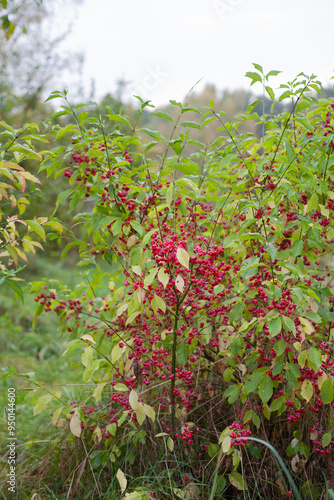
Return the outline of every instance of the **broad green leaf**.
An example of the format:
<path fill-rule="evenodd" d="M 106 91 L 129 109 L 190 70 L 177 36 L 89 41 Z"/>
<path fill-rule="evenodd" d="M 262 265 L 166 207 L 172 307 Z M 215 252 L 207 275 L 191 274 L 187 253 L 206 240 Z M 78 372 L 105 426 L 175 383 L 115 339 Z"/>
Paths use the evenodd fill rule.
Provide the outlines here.
<path fill-rule="evenodd" d="M 268 94 L 272 100 L 275 100 L 275 96 L 274 92 L 272 88 L 268 86 L 265 86 L 265 88 Z"/>
<path fill-rule="evenodd" d="M 89 346 L 85 348 L 81 357 L 81 361 L 82 363 L 86 368 L 91 365 L 93 358 L 93 354 L 94 352 L 92 347 L 90 346 Z"/>
<path fill-rule="evenodd" d="M 315 366 L 309 367 L 315 369 L 317 372 L 320 368 L 322 363 L 322 356 L 320 352 L 315 347 L 311 347 L 308 351 L 308 362 L 310 365 L 310 362 Z"/>
<path fill-rule="evenodd" d="M 288 331 L 292 331 L 293 334 L 296 335 L 296 330 L 294 322 L 292 319 L 286 316 L 281 316 L 282 320 L 283 320 L 283 324 L 287 332 Z"/>
<path fill-rule="evenodd" d="M 99 369 L 100 364 L 102 360 L 100 359 L 94 359 L 91 364 L 87 366 L 85 370 L 83 375 L 83 379 L 84 383 L 88 383 L 92 378 L 93 375 L 95 371 Z"/>
<path fill-rule="evenodd" d="M 149 274 L 145 277 L 144 282 L 144 286 L 147 287 L 152 283 L 158 271 L 158 267 L 153 267 L 155 268 L 150 269 Z"/>
<path fill-rule="evenodd" d="M 44 228 L 41 225 L 41 224 L 34 220 L 27 220 L 25 221 L 32 230 L 44 241 L 46 241 L 46 237 Z"/>
<path fill-rule="evenodd" d="M 152 230 L 145 234 L 145 235 L 142 241 L 142 245 L 144 246 L 148 243 L 152 236 L 152 235 L 158 230 L 154 229 Z"/>
<path fill-rule="evenodd" d="M 202 127 L 201 124 L 198 123 L 193 121 L 185 121 L 181 123 L 180 122 L 180 126 L 192 128 L 199 129 L 199 131 Z"/>
<path fill-rule="evenodd" d="M 266 250 L 270 256 L 271 260 L 271 261 L 275 261 L 276 256 L 277 252 L 277 247 L 272 242 L 268 242 L 267 244 L 266 242 Z"/>
<path fill-rule="evenodd" d="M 130 221 L 130 224 L 133 228 L 136 231 L 142 236 L 144 231 L 143 226 L 136 221 Z"/>
<path fill-rule="evenodd" d="M 333 384 L 332 379 L 328 378 L 323 382 L 320 393 L 321 399 L 324 404 L 329 404 L 333 402 Z"/>
<path fill-rule="evenodd" d="M 165 119 L 173 123 L 173 119 L 170 114 L 166 112 L 159 111 L 157 112 L 152 113 L 152 115 L 157 116 L 161 118 Z"/>
<path fill-rule="evenodd" d="M 239 473 L 235 471 L 228 474 L 228 475 L 230 482 L 234 487 L 241 491 L 247 491 L 248 489 L 247 485 L 244 481 L 244 480 L 243 476 Z"/>
<path fill-rule="evenodd" d="M 332 436 L 331 432 L 330 432 L 323 434 L 322 443 L 324 447 L 326 447 L 330 444 L 332 440 Z"/>
<path fill-rule="evenodd" d="M 262 84 L 262 76 L 255 72 L 246 72 L 245 76 L 251 79 L 252 80 L 251 85 L 251 87 L 254 83 L 258 82 L 261 82 Z"/>
<path fill-rule="evenodd" d="M 4 280 L 4 283 L 8 284 L 14 291 L 21 300 L 23 304 L 24 302 L 24 296 L 23 291 L 21 286 L 18 282 L 8 278 Z"/>
<path fill-rule="evenodd" d="M 265 375 L 260 383 L 258 392 L 261 399 L 264 404 L 267 403 L 272 396 L 273 394 L 273 382 L 270 377 L 269 375 L 265 374 Z"/>
<path fill-rule="evenodd" d="M 189 354 L 189 347 L 187 343 L 185 342 L 183 342 L 179 344 L 176 351 L 176 357 L 178 362 L 184 366 L 187 363 Z"/>
<path fill-rule="evenodd" d="M 66 349 L 63 354 L 63 356 L 65 356 L 71 354 L 77 347 L 81 346 L 81 347 L 85 345 L 83 341 L 80 339 L 75 339 L 71 341 L 70 341 L 66 348 Z"/>
<path fill-rule="evenodd" d="M 298 364 L 303 368 L 304 368 L 308 354 L 309 353 L 305 350 L 304 350 L 300 352 L 298 356 Z"/>
<path fill-rule="evenodd" d="M 238 321 L 242 316 L 244 311 L 245 303 L 242 301 L 233 306 L 229 314 L 229 322 L 232 323 L 235 321 Z"/>
<path fill-rule="evenodd" d="M 304 244 L 303 241 L 299 240 L 298 240 L 294 242 L 290 250 L 292 256 L 295 257 L 296 257 L 302 254 Z"/>
<path fill-rule="evenodd" d="M 313 211 L 313 210 L 317 210 L 319 205 L 318 199 L 318 195 L 314 193 L 310 199 L 308 200 L 307 205 L 307 213 L 309 213 Z"/>
<path fill-rule="evenodd" d="M 160 308 L 164 313 L 166 310 L 166 305 L 163 299 L 160 297 L 156 295 L 155 294 L 151 302 L 151 305 L 155 314 Z"/>
<path fill-rule="evenodd" d="M 269 331 L 272 337 L 274 337 L 279 333 L 281 332 L 282 324 L 281 319 L 282 318 L 278 317 L 274 319 L 268 324 Z"/>
<path fill-rule="evenodd" d="M 139 130 L 145 133 L 154 139 L 158 141 L 164 141 L 166 140 L 164 136 L 158 131 L 154 131 L 147 128 L 143 128 Z"/>
<path fill-rule="evenodd" d="M 35 405 L 34 406 L 34 411 L 33 409 L 34 416 L 40 413 L 46 409 L 48 404 L 54 399 L 54 396 L 50 394 L 46 394 L 44 395 L 39 397 Z"/>
<path fill-rule="evenodd" d="M 94 397 L 96 402 L 100 401 L 102 396 L 102 393 L 104 388 L 107 384 L 106 381 L 105 383 L 101 383 L 96 386 L 93 392 L 93 397 Z"/>
<path fill-rule="evenodd" d="M 121 219 L 119 219 L 115 221 L 112 227 L 112 233 L 115 237 L 116 236 L 121 232 L 123 224 L 123 220 Z"/>
<path fill-rule="evenodd" d="M 245 394 L 247 394 L 255 392 L 259 385 L 264 375 L 263 372 L 256 372 L 251 374 L 249 378 L 245 384 L 244 390 Z"/>
<path fill-rule="evenodd" d="M 147 417 L 148 417 L 153 421 L 151 422 L 155 422 L 155 419 L 156 415 L 155 411 L 152 407 L 147 404 L 144 404 L 143 407 L 143 409 Z"/>

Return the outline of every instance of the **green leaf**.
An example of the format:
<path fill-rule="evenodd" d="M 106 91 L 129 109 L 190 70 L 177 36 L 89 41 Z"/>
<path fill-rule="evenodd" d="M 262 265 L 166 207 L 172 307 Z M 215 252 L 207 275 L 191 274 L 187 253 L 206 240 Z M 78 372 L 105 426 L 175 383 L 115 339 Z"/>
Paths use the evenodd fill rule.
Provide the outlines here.
<path fill-rule="evenodd" d="M 137 266 L 140 262 L 142 255 L 142 250 L 139 246 L 135 245 L 137 246 L 132 247 L 130 254 L 130 261 L 133 266 Z"/>
<path fill-rule="evenodd" d="M 273 382 L 268 374 L 265 374 L 259 386 L 259 395 L 263 403 L 266 404 L 272 396 L 273 392 Z"/>
<path fill-rule="evenodd" d="M 42 156 L 38 153 L 32 149 L 27 147 L 20 144 L 14 144 L 14 145 L 10 147 L 10 150 L 19 152 L 20 153 L 24 154 L 26 158 L 34 159 L 40 161 L 42 160 Z"/>
<path fill-rule="evenodd" d="M 199 131 L 202 127 L 201 124 L 196 123 L 198 122 L 190 121 L 185 121 L 181 123 L 180 126 L 192 128 L 199 129 Z"/>
<path fill-rule="evenodd" d="M 123 224 L 123 220 L 121 219 L 119 219 L 115 221 L 112 227 L 112 233 L 115 237 L 116 236 L 121 232 Z"/>
<path fill-rule="evenodd" d="M 314 347 L 311 347 L 308 351 L 308 363 L 310 363 L 310 362 L 315 366 L 311 367 L 317 371 L 320 369 L 322 362 L 322 356 L 320 352 Z"/>
<path fill-rule="evenodd" d="M 299 240 L 298 240 L 294 242 L 290 250 L 292 256 L 295 257 L 296 257 L 302 254 L 304 244 L 303 241 Z"/>
<path fill-rule="evenodd" d="M 318 199 L 318 195 L 314 193 L 310 199 L 308 200 L 307 205 L 307 213 L 308 213 L 314 210 L 317 210 L 319 205 Z"/>
<path fill-rule="evenodd" d="M 266 76 L 265 74 L 266 79 L 267 79 L 271 76 L 276 76 L 281 73 L 281 71 L 273 70 L 272 70 L 268 72 Z"/>
<path fill-rule="evenodd" d="M 18 296 L 21 300 L 23 304 L 24 302 L 24 297 L 22 288 L 18 282 L 11 279 L 5 279 L 4 282 L 10 286 Z"/>
<path fill-rule="evenodd" d="M 100 401 L 102 397 L 102 393 L 104 388 L 107 384 L 106 382 L 102 383 L 101 383 L 96 386 L 92 394 L 95 399 L 96 402 Z"/>
<path fill-rule="evenodd" d="M 286 139 L 285 144 L 287 157 L 290 164 L 295 160 L 296 156 L 294 151 L 289 142 Z"/>
<path fill-rule="evenodd" d="M 263 377 L 263 372 L 254 372 L 256 373 L 252 373 L 249 379 L 245 384 L 244 389 L 245 394 L 247 394 L 255 392 L 259 385 Z"/>
<path fill-rule="evenodd" d="M 274 92 L 272 88 L 268 86 L 265 86 L 265 88 L 268 94 L 272 100 L 275 100 L 275 96 Z"/>
<path fill-rule="evenodd" d="M 332 380 L 329 378 L 323 382 L 320 393 L 321 399 L 324 404 L 327 404 L 332 403 L 333 399 L 333 385 Z"/>
<path fill-rule="evenodd" d="M 145 234 L 145 235 L 142 241 L 142 245 L 144 246 L 148 243 L 152 236 L 152 235 L 158 230 L 154 229 L 152 230 Z"/>
<path fill-rule="evenodd" d="M 56 201 L 57 206 L 63 203 L 75 190 L 73 189 L 69 189 L 60 193 L 57 198 L 57 203 Z"/>
<path fill-rule="evenodd" d="M 169 145 L 174 151 L 177 155 L 180 155 L 181 153 L 183 148 L 182 141 L 178 139 L 176 139 L 168 142 Z"/>
<path fill-rule="evenodd" d="M 219 446 L 217 444 L 213 443 L 209 443 L 207 450 L 210 457 L 211 458 L 213 458 L 218 454 L 219 450 Z"/>
<path fill-rule="evenodd" d="M 314 128 L 311 123 L 310 123 L 308 119 L 296 116 L 295 118 L 296 122 L 300 123 L 308 130 L 313 133 L 314 133 Z"/>
<path fill-rule="evenodd" d="M 176 358 L 178 362 L 184 366 L 187 363 L 189 354 L 189 347 L 187 343 L 185 342 L 183 342 L 179 344 L 176 350 Z"/>
<path fill-rule="evenodd" d="M 252 63 L 255 69 L 257 69 L 262 75 L 263 73 L 263 67 L 257 63 Z"/>
<path fill-rule="evenodd" d="M 142 237 L 144 230 L 141 224 L 140 224 L 136 221 L 130 221 L 130 224 L 135 231 L 138 232 Z"/>
<path fill-rule="evenodd" d="M 162 111 L 158 112 L 152 113 L 152 115 L 157 116 L 161 118 L 165 119 L 171 122 L 172 123 L 173 123 L 173 119 L 170 114 L 166 113 L 168 112 L 163 112 Z"/>
<path fill-rule="evenodd" d="M 70 249 L 75 246 L 80 246 L 80 251 L 87 247 L 87 243 L 85 241 L 79 240 L 78 241 L 74 241 L 67 244 L 61 254 L 61 258 L 65 258 Z"/>
<path fill-rule="evenodd" d="M 187 158 L 182 158 L 181 163 L 176 163 L 174 166 L 175 169 L 180 171 L 188 175 L 200 174 L 200 170 L 198 165 L 196 162 L 192 161 Z"/>
<path fill-rule="evenodd" d="M 158 309 L 161 309 L 164 313 L 166 310 L 166 305 L 163 299 L 160 297 L 156 295 L 154 295 L 153 300 L 152 298 L 151 305 L 152 307 L 154 312 L 157 313 Z"/>
<path fill-rule="evenodd" d="M 151 137 L 158 141 L 164 141 L 166 140 L 164 136 L 158 131 L 154 131 L 147 128 L 143 128 L 139 130 L 145 133 Z"/>
<path fill-rule="evenodd" d="M 272 337 L 275 337 L 279 333 L 281 332 L 282 324 L 281 319 L 282 318 L 278 317 L 269 322 L 268 329 L 269 327 L 269 331 Z"/>
<path fill-rule="evenodd" d="M 275 261 L 277 251 L 277 247 L 271 242 L 267 242 L 269 243 L 266 243 L 266 250 L 270 256 L 271 260 L 271 261 Z"/>
<path fill-rule="evenodd" d="M 46 241 L 46 237 L 44 228 L 38 222 L 34 220 L 27 220 L 25 221 L 32 230 L 44 241 Z"/>
<path fill-rule="evenodd" d="M 229 314 L 229 322 L 232 323 L 235 321 L 237 321 L 242 317 L 245 305 L 244 301 L 242 301 L 233 306 L 230 313 Z"/>
<path fill-rule="evenodd" d="M 296 330 L 294 322 L 292 319 L 286 316 L 282 316 L 283 323 L 286 330 L 288 331 L 292 331 L 295 336 L 296 334 Z"/>
<path fill-rule="evenodd" d="M 249 490 L 244 480 L 243 476 L 239 473 L 235 471 L 228 474 L 228 475 L 230 482 L 234 487 L 241 491 Z"/>
<path fill-rule="evenodd" d="M 271 405 L 270 406 L 270 412 L 276 411 L 280 409 L 282 407 L 286 400 L 285 396 L 280 396 L 279 398 L 275 399 Z"/>
<path fill-rule="evenodd" d="M 252 80 L 251 85 L 251 87 L 254 83 L 258 82 L 261 82 L 262 84 L 262 76 L 255 72 L 246 72 L 245 76 L 251 79 Z"/>
<path fill-rule="evenodd" d="M 324 447 L 326 447 L 330 444 L 332 440 L 332 436 L 331 432 L 330 432 L 323 434 L 322 443 Z"/>
<path fill-rule="evenodd" d="M 73 352 L 76 348 L 85 345 L 83 341 L 80 339 L 75 339 L 71 341 L 70 341 L 66 348 L 66 349 L 62 355 L 64 356 L 68 355 Z"/>
<path fill-rule="evenodd" d="M 54 398 L 54 396 L 50 394 L 46 394 L 44 395 L 39 397 L 35 405 L 34 406 L 34 411 L 33 409 L 34 416 L 40 413 L 45 410 L 47 406 Z"/>

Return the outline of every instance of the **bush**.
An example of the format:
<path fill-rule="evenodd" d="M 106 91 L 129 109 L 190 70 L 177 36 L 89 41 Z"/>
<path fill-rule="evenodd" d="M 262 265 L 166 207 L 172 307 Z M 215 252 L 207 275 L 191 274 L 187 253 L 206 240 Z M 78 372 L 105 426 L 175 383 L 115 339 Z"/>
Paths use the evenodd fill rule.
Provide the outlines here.
<path fill-rule="evenodd" d="M 165 112 L 154 113 L 170 124 L 169 140 L 158 131 L 137 127 L 143 112 L 152 104 L 141 101 L 135 126 L 124 115 L 110 113 L 103 119 L 129 128 L 127 134 L 115 128 L 107 135 L 104 121 L 90 116 L 81 104 L 73 109 L 74 123 L 63 128 L 54 125 L 56 137 L 69 137 L 67 149 L 45 152 L 42 167 L 49 174 L 68 177 L 70 188 L 58 196 L 58 205 L 69 201 L 69 210 L 83 209 L 73 217 L 81 232 L 66 234 L 67 244 L 61 255 L 76 247 L 83 281 L 71 290 L 54 280 L 32 283 L 31 291 L 36 295 L 36 318 L 44 311 L 58 314 L 61 331 L 69 340 L 64 356 L 78 351 L 85 388 L 78 399 L 70 402 L 64 393 L 35 389 L 34 413 L 52 410 L 52 424 L 67 434 L 67 447 L 77 451 L 70 460 L 69 491 L 88 487 L 83 472 L 90 467 L 97 495 L 101 484 L 110 484 L 110 473 L 118 495 L 127 488 L 126 498 L 222 498 L 243 498 L 244 490 L 252 491 L 253 498 L 300 498 L 284 479 L 265 447 L 246 438 L 252 434 L 273 445 L 281 455 L 286 455 L 304 498 L 320 498 L 326 474 L 330 487 L 333 482 L 333 304 L 334 174 L 333 101 L 314 97 L 322 88 L 314 76 L 301 75 L 285 86 L 278 102 L 289 103 L 284 112 L 274 114 L 275 95 L 267 80 L 279 72 L 264 75 L 261 66 L 255 65 L 256 72 L 246 73 L 253 81 L 261 81 L 273 102 L 272 114 L 260 116 L 253 110 L 259 101 L 250 104 L 245 114 L 226 124 L 223 113 L 216 113 L 213 101 L 204 112 L 170 100 L 180 113 L 176 122 Z M 191 138 L 191 130 L 203 130 L 211 122 L 217 123 L 217 137 L 210 145 Z M 260 133 L 237 133 L 240 125 L 253 119 Z M 155 145 L 166 145 L 162 157 L 154 156 Z M 197 113 L 198 121 L 188 121 L 182 116 L 189 112 Z M 194 152 L 186 156 L 182 153 L 186 147 Z M 56 91 L 51 98 L 67 97 Z M 57 452 L 65 452 L 62 441 Z M 72 110 L 65 105 L 64 114 Z"/>

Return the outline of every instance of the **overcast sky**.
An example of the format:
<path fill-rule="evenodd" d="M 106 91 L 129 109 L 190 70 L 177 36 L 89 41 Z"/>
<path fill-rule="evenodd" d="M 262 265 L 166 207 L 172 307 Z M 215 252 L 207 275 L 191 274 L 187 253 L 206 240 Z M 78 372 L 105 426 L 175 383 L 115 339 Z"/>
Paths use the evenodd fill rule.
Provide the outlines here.
<path fill-rule="evenodd" d="M 122 77 L 129 82 L 124 99 L 136 94 L 151 100 L 155 104 L 164 104 L 170 99 L 182 99 L 192 86 L 200 79 L 199 90 L 209 83 L 215 83 L 218 89 L 247 87 L 250 81 L 243 75 L 252 68 L 252 61 L 261 64 L 265 70 L 283 70 L 283 76 L 271 83 L 289 80 L 302 71 L 308 74 L 315 73 L 324 84 L 329 85 L 334 72 L 334 0 L 328 0 L 148 0 L 83 0 L 82 4 L 76 7 L 72 32 L 65 44 L 70 50 L 81 50 L 85 53 L 84 82 L 87 90 L 94 78 L 97 99 L 108 92 L 115 92 L 115 82 Z"/>

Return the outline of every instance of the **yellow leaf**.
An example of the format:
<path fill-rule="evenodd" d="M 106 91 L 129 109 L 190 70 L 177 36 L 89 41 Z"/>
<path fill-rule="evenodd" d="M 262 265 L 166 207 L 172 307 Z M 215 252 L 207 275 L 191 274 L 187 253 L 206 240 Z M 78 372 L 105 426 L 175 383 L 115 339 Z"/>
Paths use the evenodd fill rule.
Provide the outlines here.
<path fill-rule="evenodd" d="M 167 271 L 164 267 L 160 267 L 158 274 L 158 280 L 163 284 L 164 288 L 166 287 L 169 281 L 169 276 Z"/>
<path fill-rule="evenodd" d="M 313 386 L 310 380 L 306 379 L 305 379 L 301 387 L 301 396 L 308 402 L 310 401 L 313 395 Z"/>
<path fill-rule="evenodd" d="M 129 403 L 132 409 L 135 410 L 139 409 L 140 405 L 138 399 L 138 395 L 136 391 L 135 390 L 131 390 L 129 397 Z"/>
<path fill-rule="evenodd" d="M 189 256 L 188 252 L 184 249 L 180 247 L 178 247 L 177 252 L 177 258 L 181 265 L 189 269 Z"/>
<path fill-rule="evenodd" d="M 127 241 L 127 247 L 130 248 L 135 244 L 136 240 L 137 239 L 135 235 L 131 235 Z"/>
<path fill-rule="evenodd" d="M 80 437 L 82 429 L 81 430 L 80 422 L 81 424 L 78 410 L 76 409 L 74 413 L 71 418 L 70 425 L 70 429 L 72 433 L 73 434 L 77 437 Z"/>
<path fill-rule="evenodd" d="M 121 470 L 122 469 L 118 469 L 117 473 L 116 474 L 117 479 L 120 485 L 122 494 L 125 492 L 127 485 L 127 481 L 125 475 Z"/>
<path fill-rule="evenodd" d="M 222 450 L 225 454 L 226 453 L 230 450 L 231 444 L 231 438 L 232 437 L 228 436 L 223 440 L 222 445 Z"/>
<path fill-rule="evenodd" d="M 320 390 L 324 382 L 328 377 L 324 371 L 323 374 L 320 376 L 318 376 L 317 383 Z"/>
<path fill-rule="evenodd" d="M 172 438 L 168 437 L 167 440 L 167 445 L 168 449 L 172 452 L 174 447 L 174 442 Z"/>
<path fill-rule="evenodd" d="M 137 291 L 137 296 L 139 304 L 141 304 L 141 306 L 144 302 L 146 292 L 145 291 L 143 288 L 139 288 Z"/>
<path fill-rule="evenodd" d="M 182 276 L 178 275 L 176 278 L 175 283 L 176 288 L 181 292 L 179 293 L 183 293 L 184 289 L 184 278 L 183 280 Z"/>
<path fill-rule="evenodd" d="M 302 324 L 303 324 L 304 328 L 306 334 L 310 334 L 314 332 L 315 330 L 315 329 L 311 322 L 307 319 L 303 317 L 299 316 L 299 319 Z"/>
<path fill-rule="evenodd" d="M 95 344 L 96 344 L 95 340 L 93 338 L 90 334 L 84 334 L 81 338 L 81 339 L 90 341 L 91 342 Z"/>

